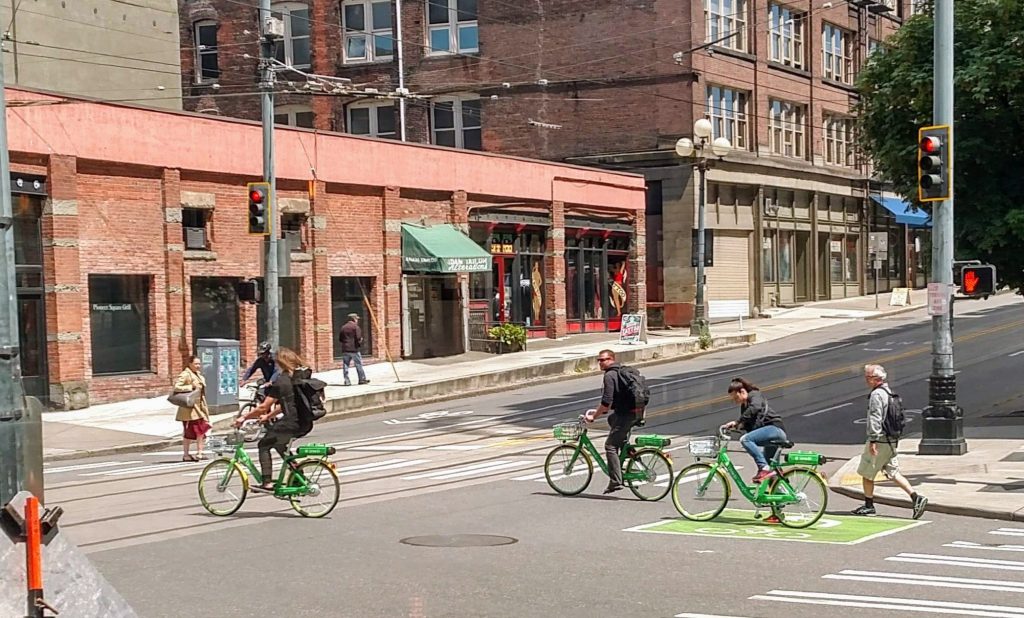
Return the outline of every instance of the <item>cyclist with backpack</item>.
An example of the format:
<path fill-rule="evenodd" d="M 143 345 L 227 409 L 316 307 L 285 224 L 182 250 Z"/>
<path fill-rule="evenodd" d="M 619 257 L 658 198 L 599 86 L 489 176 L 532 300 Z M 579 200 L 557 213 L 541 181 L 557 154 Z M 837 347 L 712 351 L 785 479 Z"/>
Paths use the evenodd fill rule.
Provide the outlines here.
<path fill-rule="evenodd" d="M 604 372 L 601 401 L 598 407 L 585 413 L 585 421 L 590 423 L 611 411 L 608 421 L 610 430 L 605 442 L 605 447 L 609 478 L 609 483 L 603 494 L 609 494 L 624 488 L 619 453 L 628 440 L 631 428 L 638 423 L 642 423 L 644 409 L 649 400 L 649 391 L 643 378 L 635 368 L 623 366 L 616 362 L 615 353 L 607 349 L 599 351 L 597 359 L 600 367 Z"/>
<path fill-rule="evenodd" d="M 902 402 L 899 396 L 892 392 L 886 380 L 888 374 L 881 365 L 869 364 L 864 367 L 865 381 L 871 389 L 867 414 L 867 440 L 857 472 L 862 476 L 862 485 L 866 503 L 853 511 L 854 515 L 875 516 L 876 512 L 873 501 L 875 477 L 881 471 L 911 497 L 913 519 L 921 518 L 929 500 L 915 492 L 908 480 L 900 473 L 896 449 L 905 424 Z"/>

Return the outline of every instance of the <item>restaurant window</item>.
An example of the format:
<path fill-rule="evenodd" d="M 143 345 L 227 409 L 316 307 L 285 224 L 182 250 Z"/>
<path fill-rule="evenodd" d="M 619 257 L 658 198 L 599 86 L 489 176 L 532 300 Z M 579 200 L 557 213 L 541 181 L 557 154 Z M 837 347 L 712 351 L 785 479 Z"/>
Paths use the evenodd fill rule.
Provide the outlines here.
<path fill-rule="evenodd" d="M 829 242 L 830 246 L 830 280 L 834 283 L 842 283 L 844 274 L 843 250 L 842 237 L 832 237 Z"/>
<path fill-rule="evenodd" d="M 92 362 L 92 375 L 145 372 L 150 370 L 149 309 L 149 297 L 150 277 L 143 275 L 89 275 L 89 292 Z"/>
<path fill-rule="evenodd" d="M 364 342 L 360 352 L 370 356 L 373 352 L 373 326 L 363 298 L 371 298 L 375 278 L 369 277 L 332 277 L 331 282 L 332 306 L 333 354 L 334 359 L 342 359 L 341 345 L 339 340 L 341 329 L 348 320 L 348 314 L 355 313 L 361 317 L 359 323 L 362 333 Z"/>
<path fill-rule="evenodd" d="M 191 283 L 193 350 L 195 341 L 206 338 L 221 338 L 237 340 L 240 338 L 238 300 L 236 288 L 237 279 L 218 277 L 193 277 Z"/>
<path fill-rule="evenodd" d="M 763 279 L 765 283 L 775 283 L 776 277 L 774 259 L 775 231 L 765 231 L 762 248 Z"/>

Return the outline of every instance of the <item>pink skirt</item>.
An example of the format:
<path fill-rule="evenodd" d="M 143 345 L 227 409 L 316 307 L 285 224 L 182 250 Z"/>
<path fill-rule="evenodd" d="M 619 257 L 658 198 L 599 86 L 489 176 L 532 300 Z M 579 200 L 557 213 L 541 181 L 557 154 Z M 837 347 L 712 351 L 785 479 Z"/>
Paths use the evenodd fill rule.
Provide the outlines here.
<path fill-rule="evenodd" d="M 195 440 L 205 435 L 211 428 L 209 422 L 205 419 L 199 419 L 197 420 L 183 421 L 183 437 L 186 439 Z"/>

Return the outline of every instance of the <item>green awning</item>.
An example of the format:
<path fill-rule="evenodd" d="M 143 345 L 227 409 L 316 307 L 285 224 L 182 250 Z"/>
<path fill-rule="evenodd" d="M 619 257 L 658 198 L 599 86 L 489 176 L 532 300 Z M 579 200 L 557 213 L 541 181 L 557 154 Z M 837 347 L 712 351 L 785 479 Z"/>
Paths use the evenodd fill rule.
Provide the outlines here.
<path fill-rule="evenodd" d="M 439 273 L 486 272 L 491 270 L 492 259 L 491 255 L 458 229 L 448 224 L 425 226 L 402 223 L 402 263 L 404 271 Z"/>

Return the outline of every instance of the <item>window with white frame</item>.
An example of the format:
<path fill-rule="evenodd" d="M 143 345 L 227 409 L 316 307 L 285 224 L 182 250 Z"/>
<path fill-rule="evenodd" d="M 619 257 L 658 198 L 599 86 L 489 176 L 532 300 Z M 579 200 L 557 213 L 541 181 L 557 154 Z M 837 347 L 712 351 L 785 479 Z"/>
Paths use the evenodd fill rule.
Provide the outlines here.
<path fill-rule="evenodd" d="M 367 0 L 344 0 L 342 4 L 342 22 L 344 33 L 344 59 L 346 63 L 368 62 L 392 59 L 394 44 L 392 25 L 392 0 L 375 1 Z"/>
<path fill-rule="evenodd" d="M 285 3 L 273 4 L 271 8 L 273 16 L 283 20 L 284 26 L 284 37 L 276 46 L 275 58 L 279 61 L 296 68 L 309 68 L 311 63 L 310 44 L 310 18 L 309 9 L 306 4 L 289 2 Z"/>
<path fill-rule="evenodd" d="M 707 86 L 707 112 L 713 128 L 713 138 L 726 137 L 734 148 L 744 150 L 748 149 L 748 93 L 717 86 Z"/>
<path fill-rule="evenodd" d="M 194 23 L 195 67 L 195 77 L 197 83 L 208 83 L 217 81 L 220 73 L 218 64 L 217 23 L 211 20 L 205 20 Z"/>
<path fill-rule="evenodd" d="M 482 150 L 481 123 L 481 101 L 477 98 L 444 98 L 435 100 L 431 105 L 432 144 L 475 150 Z"/>
<path fill-rule="evenodd" d="M 854 148 L 854 133 L 855 125 L 853 119 L 833 114 L 825 114 L 823 126 L 825 162 L 830 165 L 849 167 L 855 166 Z"/>
<path fill-rule="evenodd" d="M 770 60 L 785 65 L 800 69 L 805 68 L 805 50 L 804 46 L 806 14 L 775 4 L 769 4 L 769 34 Z"/>
<path fill-rule="evenodd" d="M 868 39 L 868 57 L 870 57 L 879 51 L 883 51 L 882 45 L 880 41 L 876 39 Z"/>
<path fill-rule="evenodd" d="M 747 13 L 748 7 L 747 0 L 704 0 L 704 7 L 706 23 L 706 42 L 713 43 L 717 46 L 744 52 L 748 51 L 747 40 Z"/>
<path fill-rule="evenodd" d="M 470 53 L 479 51 L 477 11 L 477 0 L 426 0 L 428 17 L 428 45 L 430 54 Z"/>
<path fill-rule="evenodd" d="M 823 74 L 825 78 L 848 84 L 852 82 L 853 77 L 852 62 L 852 33 L 830 24 L 826 23 L 823 27 L 822 43 L 823 65 Z"/>
<path fill-rule="evenodd" d="M 394 102 L 360 102 L 349 106 L 347 112 L 347 123 L 348 133 L 365 136 L 394 139 L 396 137 L 395 108 Z"/>
<path fill-rule="evenodd" d="M 771 153 L 788 157 L 801 158 L 805 157 L 805 122 L 806 112 L 804 106 L 784 101 L 769 99 L 769 138 Z"/>
<path fill-rule="evenodd" d="M 305 128 L 314 128 L 314 115 L 312 110 L 309 106 L 301 105 L 283 105 L 274 108 L 274 123 L 277 124 Z"/>

